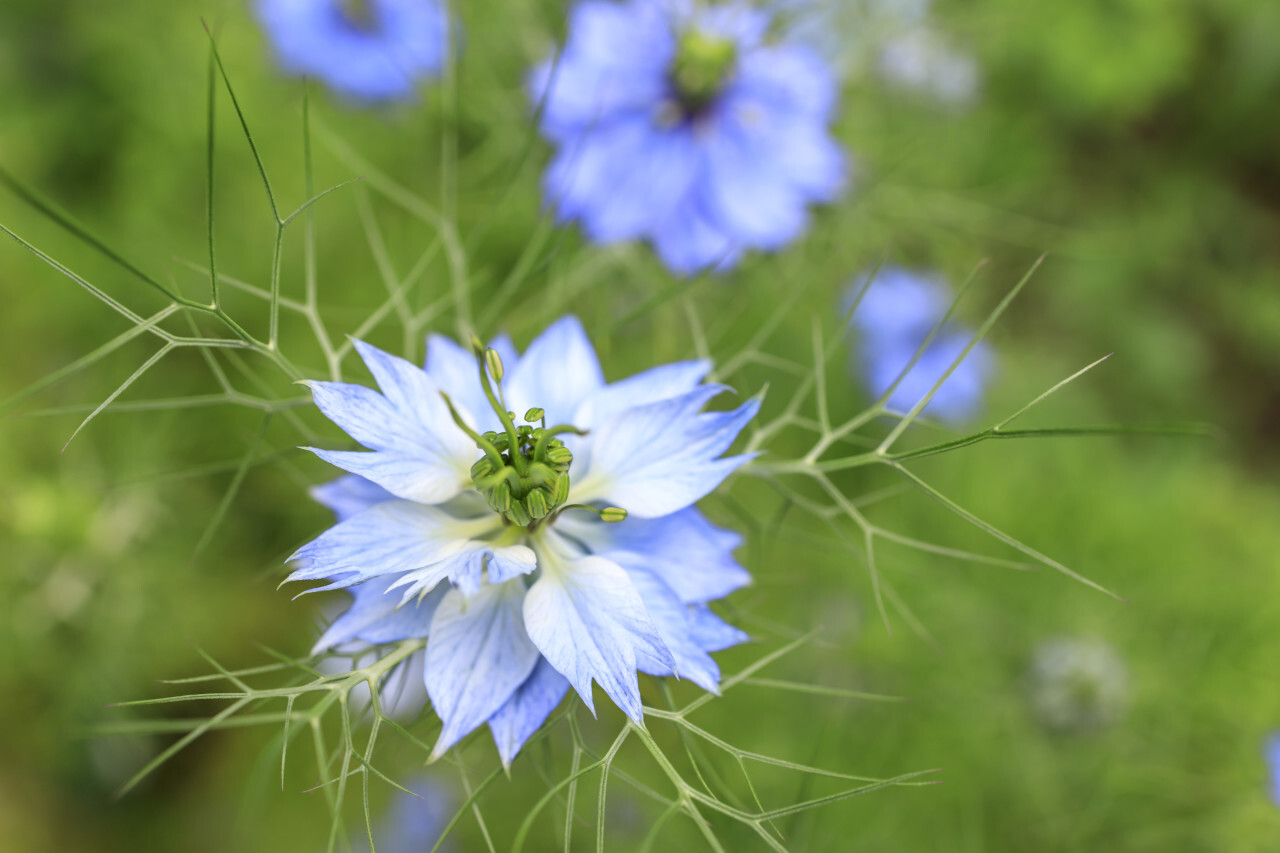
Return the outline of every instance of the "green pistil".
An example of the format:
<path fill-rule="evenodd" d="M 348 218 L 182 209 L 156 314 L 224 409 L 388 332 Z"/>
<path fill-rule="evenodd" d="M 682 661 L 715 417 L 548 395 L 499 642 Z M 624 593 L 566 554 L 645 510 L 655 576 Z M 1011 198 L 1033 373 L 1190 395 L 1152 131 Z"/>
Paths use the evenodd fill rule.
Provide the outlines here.
<path fill-rule="evenodd" d="M 670 73 L 670 79 L 681 107 L 686 115 L 695 115 L 705 110 L 723 89 L 732 71 L 737 57 L 734 43 L 730 40 L 692 30 L 680 35 Z"/>
<path fill-rule="evenodd" d="M 377 23 L 375 13 L 368 0 L 341 0 L 339 7 L 340 12 L 345 20 L 353 27 L 360 30 L 370 31 L 375 29 Z"/>
<path fill-rule="evenodd" d="M 482 389 L 503 430 L 477 433 L 462 420 L 448 396 L 442 393 L 456 424 L 473 439 L 485 455 L 471 467 L 472 482 L 493 509 L 514 525 L 532 529 L 567 502 L 570 483 L 568 471 L 572 462 L 572 453 L 557 436 L 569 433 L 583 435 L 582 431 L 570 425 L 546 426 L 542 409 L 534 408 L 525 413 L 525 424 L 516 426 L 514 413 L 506 410 L 501 389 L 503 366 L 496 350 L 484 348 L 478 340 L 473 340 Z"/>

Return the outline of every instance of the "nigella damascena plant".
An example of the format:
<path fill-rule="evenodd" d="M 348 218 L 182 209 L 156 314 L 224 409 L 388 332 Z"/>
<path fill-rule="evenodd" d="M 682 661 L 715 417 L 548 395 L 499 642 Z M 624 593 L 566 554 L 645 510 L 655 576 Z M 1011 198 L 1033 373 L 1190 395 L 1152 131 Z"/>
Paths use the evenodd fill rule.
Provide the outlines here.
<path fill-rule="evenodd" d="M 844 295 L 847 306 L 863 291 L 851 321 L 856 342 L 849 369 L 863 380 L 871 394 L 878 397 L 893 388 L 886 403 L 891 411 L 908 412 L 926 395 L 968 345 L 972 332 L 955 324 L 944 325 L 913 365 L 911 360 L 934 328 L 945 316 L 953 297 L 944 279 L 933 273 L 914 271 L 890 265 L 877 271 L 869 285 L 865 274 L 854 281 Z M 986 343 L 981 341 L 961 362 L 932 397 L 924 413 L 956 423 L 970 418 L 981 409 L 984 389 L 994 368 L 994 357 Z M 903 370 L 907 371 L 895 388 L 894 384 Z"/>
<path fill-rule="evenodd" d="M 368 451 L 312 451 L 350 474 L 316 489 L 313 496 L 333 510 L 340 523 L 297 551 L 291 580 L 326 580 L 322 589 L 350 588 L 355 600 L 317 642 L 316 651 L 426 637 L 423 670 L 427 697 L 443 724 L 434 757 L 486 722 L 507 765 L 572 687 L 593 712 L 593 681 L 634 721 L 642 720 L 637 670 L 657 676 L 675 675 L 716 692 L 720 673 L 709 653 L 740 643 L 746 636 L 717 617 L 707 605 L 748 583 L 749 575 L 732 557 L 739 535 L 713 526 L 692 504 L 713 490 L 749 457 L 724 455 L 760 405 L 753 399 L 729 411 L 702 411 L 726 386 L 702 382 L 712 366 L 704 360 L 663 365 L 608 384 L 579 321 L 566 316 L 547 329 L 520 357 L 506 339 L 466 349 L 440 336 L 430 337 L 425 369 L 357 341 L 357 349 L 381 389 L 333 382 L 309 382 L 317 407 Z"/>
<path fill-rule="evenodd" d="M 561 221 L 580 220 L 590 240 L 602 243 L 648 239 L 668 268 L 680 273 L 734 265 L 744 249 L 776 250 L 794 240 L 806 227 L 808 204 L 834 200 L 844 181 L 845 159 L 829 132 L 838 86 L 824 61 L 808 47 L 769 40 L 770 15 L 741 3 L 707 7 L 682 0 L 631 0 L 621 3 L 587 0 L 572 9 L 564 50 L 533 73 L 529 90 L 541 109 L 541 130 L 558 150 L 544 178 L 545 192 Z"/>
<path fill-rule="evenodd" d="M 316 78 L 347 99 L 360 102 L 398 101 L 413 98 L 418 81 L 436 76 L 441 70 L 447 53 L 448 17 L 440 0 L 256 0 L 256 12 L 273 45 L 282 66 L 287 72 Z"/>

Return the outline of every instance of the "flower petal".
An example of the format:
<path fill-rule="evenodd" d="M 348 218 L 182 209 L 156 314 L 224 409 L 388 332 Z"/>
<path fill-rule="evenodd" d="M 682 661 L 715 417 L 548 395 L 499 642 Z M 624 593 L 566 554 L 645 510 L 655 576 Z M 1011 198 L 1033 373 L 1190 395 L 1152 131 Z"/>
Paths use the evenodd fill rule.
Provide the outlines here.
<path fill-rule="evenodd" d="M 526 742 L 541 726 L 551 712 L 559 705 L 570 686 L 568 682 L 544 657 L 540 657 L 532 673 L 499 710 L 490 717 L 488 723 L 504 767 L 508 767 Z"/>
<path fill-rule="evenodd" d="M 557 520 L 555 527 L 589 546 L 592 552 L 610 559 L 613 552 L 632 552 L 644 555 L 646 568 L 657 574 L 686 604 L 704 602 L 722 598 L 750 583 L 750 575 L 731 555 L 742 544 L 741 536 L 735 532 L 716 527 L 694 506 L 667 515 L 650 519 L 630 516 L 621 523 L 605 523 L 576 514 L 566 514 Z"/>
<path fill-rule="evenodd" d="M 329 462 L 374 482 L 400 497 L 425 503 L 439 503 L 454 497 L 469 480 L 469 468 L 479 452 L 471 441 L 454 423 L 433 382 L 423 370 L 360 341 L 354 343 L 382 390 L 382 395 L 364 386 L 343 383 L 309 382 L 317 406 L 343 430 L 375 453 L 308 449 Z"/>
<path fill-rule="evenodd" d="M 673 664 L 671 654 L 654 628 L 641 598 L 624 570 L 611 561 L 592 556 L 573 559 L 555 551 L 555 545 L 543 539 L 544 546 L 538 550 L 542 577 L 529 589 L 524 606 L 525 623 L 530 637 L 547 659 L 568 680 L 594 714 L 592 694 L 593 678 L 631 719 L 640 723 L 643 717 L 636 674 L 636 652 L 641 651 L 660 663 Z"/>
<path fill-rule="evenodd" d="M 298 568 L 289 576 L 288 581 L 338 578 L 330 588 L 347 587 L 381 575 L 400 574 L 397 586 L 413 582 L 415 591 L 425 592 L 450 573 L 461 580 L 468 568 L 458 563 L 473 560 L 479 562 L 491 546 L 487 543 L 473 541 L 472 537 L 496 528 L 501 522 L 497 516 L 466 521 L 454 518 L 438 508 L 403 500 L 393 500 L 377 504 L 338 524 L 298 550 L 289 560 L 298 562 Z M 428 584 L 421 578 L 421 569 L 434 569 L 435 580 Z M 479 570 L 477 566 L 475 572 L 477 585 Z"/>
<path fill-rule="evenodd" d="M 712 693 L 719 693 L 720 672 L 716 663 L 699 644 L 690 624 L 687 608 L 670 588 L 654 573 L 644 568 L 645 560 L 644 555 L 617 553 L 612 558 L 624 568 L 640 595 L 650 618 L 673 658 L 672 666 L 655 660 L 643 652 L 637 652 L 638 669 L 652 675 L 687 678 Z"/>
<path fill-rule="evenodd" d="M 352 589 L 354 599 L 348 609 L 332 623 L 316 643 L 311 652 L 313 655 L 355 640 L 375 645 L 428 636 L 433 615 L 446 590 L 441 586 L 418 601 L 402 604 L 402 596 L 388 591 L 398 577 L 392 575 L 375 578 Z"/>
<path fill-rule="evenodd" d="M 688 607 L 689 626 L 696 644 L 705 651 L 712 652 L 723 650 L 749 641 L 750 635 L 725 622 L 705 605 L 693 605 Z"/>
<path fill-rule="evenodd" d="M 312 487 L 309 491 L 311 497 L 334 513 L 338 521 L 342 521 L 377 503 L 394 499 L 394 495 L 371 481 L 356 475 L 347 475 L 332 481 Z"/>
<path fill-rule="evenodd" d="M 548 426 L 568 421 L 585 398 L 604 384 L 604 378 L 593 348 L 580 322 L 573 315 L 566 315 L 555 322 L 533 341 L 516 366 L 508 372 L 508 380 L 504 386 L 508 406 L 519 418 L 528 408 L 539 407 L 545 410 Z"/>
<path fill-rule="evenodd" d="M 570 492 L 573 502 L 604 501 L 618 505 L 637 517 L 652 518 L 680 510 L 712 491 L 725 477 L 750 457 L 738 456 L 718 459 L 758 410 L 760 401 L 754 398 L 731 412 L 698 412 L 708 400 L 726 388 L 708 384 L 680 397 L 627 409 L 594 432 L 586 477 Z"/>
<path fill-rule="evenodd" d="M 683 395 L 693 390 L 710 371 L 712 366 L 710 361 L 702 359 L 661 365 L 634 375 L 626 379 L 604 386 L 589 396 L 578 408 L 571 423 L 583 429 L 591 429 L 606 422 L 626 409 Z"/>
<path fill-rule="evenodd" d="M 426 658 L 425 682 L 433 707 L 445 725 L 429 759 L 436 760 L 449 748 L 493 715 L 528 677 L 539 659 L 539 653 L 526 632 L 522 615 L 522 606 L 525 593 L 522 581 L 517 580 L 498 585 L 486 585 L 469 599 L 456 590 L 448 591 L 437 610 Z"/>

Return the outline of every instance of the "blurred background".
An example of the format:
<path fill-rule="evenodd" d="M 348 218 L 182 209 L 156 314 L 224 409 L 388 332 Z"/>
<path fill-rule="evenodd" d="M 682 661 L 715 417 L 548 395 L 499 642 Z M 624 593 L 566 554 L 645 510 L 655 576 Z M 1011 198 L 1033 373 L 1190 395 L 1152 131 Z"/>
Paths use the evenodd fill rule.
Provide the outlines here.
<path fill-rule="evenodd" d="M 1037 410 L 1030 426 L 1201 421 L 1218 426 L 1221 439 L 1145 437 L 988 443 L 921 462 L 914 469 L 959 504 L 1124 597 L 1120 602 L 1049 570 L 1013 572 L 885 545 L 880 568 L 905 606 L 880 620 L 864 563 L 803 514 L 780 515 L 777 495 L 745 477 L 706 511 L 749 535 L 740 557 L 758 579 L 727 610 L 761 642 L 719 656 L 727 673 L 818 625 L 817 638 L 767 671 L 774 678 L 909 697 L 906 703 L 856 701 L 744 686 L 709 706 L 699 724 L 744 749 L 872 777 L 940 767 L 943 785 L 884 790 L 778 822 L 790 850 L 1274 851 L 1280 814 L 1270 797 L 1263 741 L 1280 723 L 1280 441 L 1280 6 L 1249 0 L 1120 0 L 785 4 L 778 25 L 829 54 L 845 81 L 837 132 L 857 172 L 844 201 L 817 211 L 808 236 L 777 256 L 752 255 L 735 273 L 676 284 L 643 246 L 600 249 L 544 220 L 538 180 L 549 151 L 532 131 L 523 75 L 563 37 L 565 4 L 478 0 L 457 6 L 463 35 L 457 76 L 406 106 L 362 108 L 310 87 L 316 188 L 365 175 L 315 208 L 321 313 L 338 341 L 388 297 L 383 276 L 421 270 L 415 305 L 430 330 L 454 333 L 447 269 L 430 228 L 379 191 L 378 173 L 454 212 L 481 332 L 509 331 L 521 345 L 567 309 L 582 316 L 611 379 L 696 352 L 688 317 L 701 316 L 712 356 L 730 358 L 784 305 L 789 313 L 762 349 L 806 364 L 812 316 L 831 321 L 851 282 L 885 260 L 960 284 L 985 261 L 959 313 L 972 328 L 1043 253 L 1048 258 L 989 338 L 994 367 L 973 425 L 986 427 L 1093 360 L 1115 355 Z M 0 848 L 7 850 L 324 850 L 330 823 L 303 756 L 280 788 L 278 731 L 250 729 L 208 735 L 119 800 L 112 794 L 173 736 L 94 737 L 114 702 L 162 695 L 157 679 L 208 673 L 201 649 L 226 666 L 256 666 L 273 650 L 304 656 L 316 632 L 318 602 L 278 589 L 285 555 L 330 522 L 304 491 L 332 473 L 294 449 L 307 430 L 333 442 L 337 432 L 304 407 L 286 416 L 215 403 L 219 381 L 197 350 L 175 350 L 62 449 L 80 422 L 159 348 L 144 334 L 64 380 L 9 401 L 0 430 Z M 207 299 L 206 130 L 209 25 L 284 211 L 304 201 L 302 84 L 281 74 L 245 2 L 176 2 L 7 0 L 0 8 L 0 168 L 66 210 L 123 257 L 192 298 Z M 7 237 L 0 244 L 2 399 L 12 398 L 128 330 L 131 324 Z M 260 179 L 225 92 L 218 95 L 215 141 L 218 271 L 261 287 L 269 280 L 274 227 Z M 1 187 L 0 222 L 145 317 L 164 299 Z M 876 524 L 946 546 L 1013 555 L 920 494 L 907 491 L 868 510 Z M 545 786 L 526 761 L 490 791 L 499 849 Z M 616 780 L 610 790 L 611 849 L 637 849 L 657 813 Z M 851 340 L 828 377 L 834 416 L 850 417 L 869 401 Z M 298 398 L 286 379 L 248 356 L 218 362 L 244 394 Z M 767 807 L 822 794 L 801 777 L 765 772 L 758 784 Z M 300 299 L 304 273 L 301 231 L 284 242 L 283 292 Z M 281 333 L 299 365 L 319 365 L 304 321 L 290 316 Z M 261 301 L 229 289 L 229 309 L 257 335 L 266 329 Z M 421 339 L 405 340 L 392 318 L 366 336 L 419 359 Z M 560 846 L 564 812 L 550 808 L 527 850 Z M 441 798 L 464 799 L 456 768 L 441 767 L 429 781 Z M 733 378 L 743 394 L 779 377 L 760 367 Z M 862 493 L 893 481 L 857 471 L 840 485 Z M 585 806 L 573 846 L 592 849 L 594 806 Z M 420 754 L 386 755 L 402 779 L 418 771 Z M 463 754 L 478 766 L 493 764 L 492 747 L 478 738 Z M 607 744 L 617 716 L 605 711 L 588 733 Z M 456 849 L 485 849 L 474 825 L 464 822 Z M 374 786 L 373 809 L 394 814 L 392 788 Z M 618 766 L 648 779 L 642 750 Z M 760 843 L 725 826 L 736 851 Z M 696 838 L 672 824 L 673 850 Z"/>

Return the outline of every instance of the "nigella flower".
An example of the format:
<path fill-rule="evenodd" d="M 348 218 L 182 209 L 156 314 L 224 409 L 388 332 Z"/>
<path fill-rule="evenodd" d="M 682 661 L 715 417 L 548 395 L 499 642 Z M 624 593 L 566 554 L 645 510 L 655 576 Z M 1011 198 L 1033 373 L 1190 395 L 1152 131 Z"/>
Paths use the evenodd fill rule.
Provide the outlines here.
<path fill-rule="evenodd" d="M 808 203 L 833 200 L 843 183 L 844 158 L 828 132 L 838 88 L 820 57 L 806 47 L 767 41 L 770 16 L 743 3 L 707 7 L 682 0 L 585 0 L 572 9 L 567 43 L 556 62 L 546 62 L 531 75 L 531 95 L 542 107 L 542 131 L 559 149 L 545 176 L 545 190 L 562 221 L 579 219 L 594 242 L 649 239 L 666 265 L 681 274 L 712 265 L 731 266 L 744 248 L 775 250 L 795 239 L 805 228 Z"/>
<path fill-rule="evenodd" d="M 897 267 L 881 268 L 868 286 L 865 274 L 853 282 L 846 293 L 846 305 L 866 286 L 851 323 L 857 333 L 857 343 L 851 362 L 851 370 L 863 376 L 870 392 L 877 397 L 885 393 L 907 366 L 934 326 L 945 316 L 952 298 L 946 283 L 938 276 Z M 934 395 L 924 412 L 952 421 L 966 420 L 980 409 L 985 385 L 994 367 L 994 358 L 984 341 L 979 343 L 956 368 Z M 908 412 L 937 382 L 969 343 L 971 331 L 949 324 L 943 328 L 889 396 L 888 405 L 893 411 Z"/>
<path fill-rule="evenodd" d="M 715 692 L 720 673 L 709 653 L 744 641 L 745 635 L 720 620 L 707 605 L 750 581 L 731 555 L 740 537 L 712 525 L 693 505 L 748 458 L 723 455 L 759 407 L 755 399 L 729 411 L 701 411 L 727 388 L 702 382 L 711 365 L 703 360 L 663 365 L 615 383 L 606 383 L 590 343 L 577 320 L 567 316 L 545 331 L 520 358 L 505 338 L 470 353 L 443 337 L 430 337 L 425 370 L 358 341 L 356 347 L 381 389 L 331 382 L 309 383 L 319 409 L 370 452 L 312 449 L 318 456 L 351 473 L 312 493 L 339 515 L 340 523 L 295 553 L 292 580 L 327 580 L 323 589 L 351 587 L 356 599 L 322 636 L 315 650 L 426 637 L 424 686 L 443 727 L 435 756 L 487 721 L 503 762 L 508 764 L 572 686 L 593 711 L 593 680 L 633 721 L 643 719 L 636 672 L 679 676 Z"/>
<path fill-rule="evenodd" d="M 277 52 L 280 63 L 291 73 L 316 77 L 343 96 L 358 101 L 404 100 L 413 96 L 416 81 L 436 75 L 441 69 L 446 55 L 449 22 L 441 0 L 256 0 L 257 14 Z"/>

